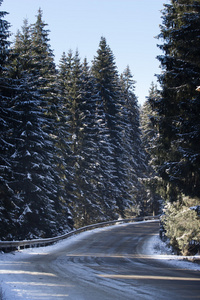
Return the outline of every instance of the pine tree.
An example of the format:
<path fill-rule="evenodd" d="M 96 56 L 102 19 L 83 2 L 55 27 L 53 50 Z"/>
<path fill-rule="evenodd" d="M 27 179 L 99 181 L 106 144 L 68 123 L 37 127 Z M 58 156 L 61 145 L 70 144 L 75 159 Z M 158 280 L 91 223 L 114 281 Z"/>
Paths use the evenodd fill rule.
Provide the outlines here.
<path fill-rule="evenodd" d="M 74 56 L 70 49 L 67 56 L 64 52 L 61 58 L 59 66 L 58 78 L 58 82 L 60 89 L 60 95 L 62 99 L 63 106 L 66 120 L 65 123 L 64 128 L 68 127 L 67 132 L 68 130 L 68 148 L 69 156 L 67 162 L 67 169 L 70 170 L 70 176 L 69 183 L 67 188 L 71 202 L 71 209 L 72 209 L 75 221 L 75 226 L 80 226 L 81 224 L 80 220 L 84 219 L 80 212 L 85 205 L 81 204 L 86 200 L 83 196 L 83 192 L 81 188 L 81 181 L 79 172 L 80 166 L 80 162 L 82 158 L 81 153 L 82 138 L 81 119 L 80 117 L 81 115 L 82 89 L 82 67 L 79 56 L 78 49 Z M 84 218 L 86 223 L 87 223 L 86 217 Z M 66 144 L 66 137 L 64 141 Z"/>
<path fill-rule="evenodd" d="M 141 121 L 142 135 L 142 139 L 145 149 L 149 155 L 149 160 L 153 159 L 153 153 L 156 143 L 155 139 L 156 140 L 158 133 L 158 129 L 156 126 L 157 124 L 158 114 L 152 110 L 151 106 L 151 102 L 158 102 L 160 97 L 157 85 L 152 82 L 147 99 L 142 107 L 141 114 Z M 154 160 L 156 156 L 154 154 Z M 151 165 L 153 165 L 153 162 L 151 162 Z"/>
<path fill-rule="evenodd" d="M 99 92 L 96 87 L 96 83 L 90 71 L 86 58 L 82 64 L 77 50 L 73 57 L 71 49 L 66 57 L 64 52 L 60 61 L 58 79 L 61 87 L 62 95 L 68 109 L 68 123 L 70 131 L 71 143 L 71 167 L 73 170 L 73 176 L 70 183 L 73 187 L 73 191 L 71 191 L 71 205 L 75 221 L 75 225 L 79 227 L 96 222 L 116 217 L 114 212 L 115 206 L 115 202 L 111 196 L 110 187 L 111 170 L 114 172 L 112 167 L 111 148 L 107 142 L 109 133 L 107 128 L 105 114 L 102 104 L 102 100 L 99 96 Z M 108 170 L 108 164 L 110 167 Z"/>
<path fill-rule="evenodd" d="M 75 126 L 73 124 L 74 114 L 73 105 L 72 107 L 73 99 L 73 76 L 72 72 L 73 64 L 73 54 L 70 49 L 67 56 L 64 51 L 59 64 L 57 80 L 59 105 L 59 109 L 57 112 L 59 122 L 58 123 L 58 140 L 57 145 L 60 150 L 60 154 L 63 158 L 63 164 L 62 171 L 66 173 L 64 174 L 65 182 L 65 188 L 70 207 L 72 211 L 77 200 L 77 186 L 75 178 L 76 160 L 76 156 L 74 153 L 74 131 Z M 75 214 L 73 211 L 73 219 L 75 218 Z"/>
<path fill-rule="evenodd" d="M 159 46 L 165 54 L 158 56 L 163 72 L 158 77 L 161 87 L 161 91 L 159 101 L 151 100 L 151 107 L 157 116 L 155 119 L 158 130 L 158 134 L 156 143 L 158 148 L 156 155 L 156 169 L 164 184 L 167 203 L 165 212 L 166 217 L 163 223 L 171 244 L 183 252 L 188 251 L 188 246 L 193 236 L 199 241 L 199 232 L 194 213 L 189 212 L 189 208 L 185 203 L 185 198 L 190 200 L 187 202 L 199 201 L 200 195 L 199 181 L 200 159 L 199 145 L 200 131 L 199 115 L 200 107 L 200 96 L 196 88 L 199 84 L 199 74 L 200 70 L 199 51 L 200 43 L 199 39 L 200 31 L 200 1 L 192 0 L 188 1 L 182 0 L 171 0 L 170 4 L 166 5 L 163 11 L 163 21 L 159 38 L 163 40 L 163 44 Z M 187 223 L 192 226 L 184 226 Z"/>
<path fill-rule="evenodd" d="M 112 152 L 111 156 L 113 160 L 111 164 L 114 166 L 114 172 L 110 180 L 112 188 L 112 196 L 116 201 L 118 207 L 118 211 L 123 217 L 124 209 L 127 205 L 126 200 L 126 195 L 124 198 L 124 193 L 126 189 L 126 172 L 124 168 L 123 161 L 122 133 L 122 127 L 120 115 L 120 111 L 121 107 L 120 102 L 120 97 L 119 78 L 117 70 L 115 63 L 113 54 L 104 37 L 102 37 L 99 44 L 99 48 L 97 51 L 97 56 L 94 57 L 92 68 L 92 73 L 95 78 L 96 82 L 96 87 L 99 93 L 105 115 L 106 126 L 108 129 L 110 148 Z"/>
<path fill-rule="evenodd" d="M 99 198 L 97 186 L 97 156 L 98 147 L 96 142 L 98 133 L 97 128 L 95 112 L 96 112 L 96 103 L 93 94 L 93 80 L 90 75 L 89 68 L 85 59 L 83 66 L 80 64 L 76 53 L 73 73 L 75 79 L 76 77 L 76 105 L 74 105 L 75 109 L 76 131 L 75 129 L 76 143 L 75 151 L 76 160 L 75 167 L 76 171 L 75 173 L 77 189 L 77 200 L 74 204 L 74 210 L 76 223 L 78 226 L 82 226 L 93 223 L 101 219 L 101 209 L 98 203 L 98 198 Z"/>
<path fill-rule="evenodd" d="M 39 236 L 50 236 L 65 232 L 71 223 L 71 215 L 66 201 L 65 182 L 61 176 L 60 168 L 62 157 L 60 157 L 56 145 L 58 139 L 57 134 L 56 120 L 55 107 L 57 108 L 53 91 L 53 82 L 50 69 L 50 75 L 43 73 L 43 68 L 50 66 L 47 59 L 47 64 L 42 66 L 36 51 L 37 46 L 31 43 L 29 27 L 26 20 L 22 29 L 22 33 L 18 32 L 12 53 L 11 71 L 9 73 L 10 78 L 14 81 L 13 92 L 10 98 L 10 114 L 9 131 L 6 141 L 12 148 L 9 153 L 10 157 L 9 162 L 12 166 L 11 170 L 12 176 L 7 182 L 11 195 L 10 200 L 14 209 L 14 214 L 9 228 L 7 228 L 7 237 L 11 226 L 12 228 L 10 238 L 29 238 Z M 48 56 L 47 54 L 40 52 L 41 57 Z"/>
<path fill-rule="evenodd" d="M 20 89 L 12 100 L 12 126 L 10 130 L 10 142 L 14 147 L 11 157 L 12 167 L 12 179 L 8 184 L 14 193 L 12 200 L 15 205 L 15 218 L 11 221 L 15 224 L 15 229 L 12 233 L 15 238 L 29 238 L 35 236 L 49 236 L 56 231 L 55 222 L 55 213 L 53 203 L 55 196 L 55 173 L 53 175 L 51 155 L 51 147 L 46 145 L 46 137 L 42 127 L 46 122 L 38 108 L 41 101 L 36 96 L 36 92 L 30 89 L 31 81 L 27 82 L 27 78 L 23 78 L 23 87 L 21 82 Z"/>
<path fill-rule="evenodd" d="M 5 237 L 8 231 L 12 228 L 11 224 L 14 213 L 15 208 L 10 198 L 13 194 L 7 183 L 11 179 L 12 175 L 12 166 L 9 160 L 10 156 L 10 152 L 14 146 L 7 141 L 7 137 L 9 136 L 10 120 L 10 96 L 12 93 L 12 83 L 7 76 L 8 67 L 8 63 L 10 55 L 10 48 L 9 50 L 10 43 L 8 39 L 10 35 L 9 29 L 10 25 L 4 18 L 8 12 L 0 11 L 0 211 L 1 233 L 1 237 Z M 4 1 L 0 0 L 0 7 L 3 2 Z"/>
<path fill-rule="evenodd" d="M 31 26 L 31 43 L 32 53 L 33 59 L 35 63 L 34 69 L 34 73 L 43 78 L 42 82 L 41 80 L 41 85 L 49 86 L 49 82 L 54 82 L 54 77 L 56 72 L 55 67 L 53 50 L 52 52 L 49 42 L 49 30 L 46 29 L 47 24 L 42 20 L 42 11 L 43 10 L 39 9 L 36 22 Z"/>
<path fill-rule="evenodd" d="M 155 167 L 158 163 L 157 156 L 160 150 L 160 147 L 158 143 L 159 134 L 158 133 L 157 123 L 159 118 L 155 111 L 152 110 L 151 105 L 151 101 L 157 102 L 160 98 L 160 94 L 156 85 L 152 82 L 149 92 L 149 94 L 146 101 L 141 109 L 141 118 L 142 144 L 146 153 L 146 158 L 148 167 L 147 172 L 147 177 L 144 182 L 148 191 L 148 206 L 150 206 L 151 211 L 153 211 L 156 215 L 160 213 L 162 200 L 161 196 L 166 197 L 165 188 L 163 188 L 163 183 L 161 179 L 156 172 Z"/>
<path fill-rule="evenodd" d="M 78 153 L 78 144 L 80 131 L 79 130 L 79 105 L 81 101 L 81 96 L 82 78 L 81 80 L 82 72 L 82 68 L 79 56 L 78 49 L 73 57 L 72 50 L 69 50 L 67 57 L 64 52 L 62 56 L 59 65 L 59 72 L 58 76 L 59 86 L 61 92 L 65 103 L 66 108 L 68 111 L 68 122 L 70 130 L 71 144 L 71 149 L 74 154 Z"/>
<path fill-rule="evenodd" d="M 82 67 L 82 78 L 81 101 L 79 104 L 79 131 L 81 131 L 80 150 L 77 173 L 80 192 L 80 202 L 82 205 L 82 211 L 78 210 L 78 214 L 82 213 L 83 225 L 91 223 L 103 221 L 114 218 L 115 214 L 113 210 L 115 203 L 108 194 L 109 182 L 109 177 L 107 167 L 109 164 L 110 158 L 108 155 L 108 150 L 106 145 L 102 145 L 107 141 L 106 134 L 105 121 L 105 117 L 101 107 L 99 104 L 100 100 L 98 92 L 95 88 L 95 82 L 93 76 L 92 77 L 86 60 L 85 60 Z"/>
<path fill-rule="evenodd" d="M 68 52 L 68 56 L 64 51 L 61 57 L 59 62 L 58 69 L 57 83 L 59 86 L 59 92 L 60 96 L 62 96 L 66 103 L 67 101 L 67 100 L 70 96 L 69 97 L 70 84 L 72 80 L 71 77 L 72 66 L 73 54 L 71 50 Z M 67 107 L 69 110 L 69 105 Z"/>
<path fill-rule="evenodd" d="M 67 167 L 66 163 L 70 158 L 70 153 L 68 147 L 69 143 L 65 140 L 66 153 L 60 149 L 60 144 L 61 140 L 64 141 L 62 134 L 66 137 L 68 134 L 67 128 L 65 127 L 66 132 L 65 133 L 61 130 L 61 118 L 66 119 L 66 113 L 63 115 L 63 104 L 62 100 L 58 98 L 57 77 L 57 73 L 54 61 L 54 55 L 49 42 L 49 30 L 46 29 L 47 24 L 42 19 L 42 11 L 39 9 L 36 22 L 32 25 L 31 30 L 32 43 L 31 43 L 33 62 L 37 62 L 33 66 L 33 73 L 38 79 L 37 91 L 39 89 L 43 102 L 43 107 L 47 121 L 44 129 L 47 134 L 47 138 L 49 139 L 49 143 L 53 143 L 52 153 L 53 161 L 53 167 L 57 174 L 57 179 L 58 195 L 55 201 L 57 206 L 57 210 L 64 213 L 60 215 L 64 225 L 69 221 L 69 223 L 73 223 L 71 220 L 71 214 L 68 207 L 70 200 L 68 196 L 69 179 L 71 172 Z"/>
<path fill-rule="evenodd" d="M 163 23 L 159 37 L 163 39 L 164 43 L 159 47 L 164 51 L 164 55 L 159 56 L 158 58 L 164 71 L 159 77 L 162 89 L 160 102 L 152 103 L 159 115 L 159 141 L 163 146 L 158 157 L 159 163 L 158 170 L 163 179 L 167 181 L 174 190 L 178 189 L 187 195 L 200 197 L 199 182 L 199 165 L 200 159 L 198 145 L 200 130 L 198 114 L 200 107 L 200 96 L 195 87 L 199 84 L 199 77 L 200 65 L 198 52 L 199 47 L 200 9 L 200 1 L 190 1 L 176 0 L 165 6 L 163 13 Z M 171 196 L 172 202 L 174 196 Z"/>
<path fill-rule="evenodd" d="M 145 200 L 147 197 L 143 183 L 140 179 L 146 177 L 147 169 L 145 154 L 144 150 L 141 145 L 141 136 L 139 114 L 139 110 L 137 98 L 134 91 L 135 89 L 135 82 L 131 73 L 129 66 L 128 66 L 121 75 L 120 79 L 121 91 L 121 105 L 123 109 L 121 113 L 122 117 L 123 131 L 123 143 L 124 161 L 127 177 L 127 179 L 129 203 L 132 212 L 134 206 L 138 214 L 138 208 L 142 214 L 146 213 L 145 205 Z"/>
<path fill-rule="evenodd" d="M 107 199 L 105 190 L 102 189 L 103 184 L 106 180 L 103 171 L 106 174 L 105 166 L 107 166 L 103 153 L 99 153 L 100 141 L 105 140 L 105 136 L 102 137 L 104 130 L 102 119 L 102 114 L 99 103 L 99 98 L 98 93 L 95 89 L 95 84 L 86 60 L 81 64 L 79 57 L 78 50 L 73 57 L 71 49 L 67 56 L 63 53 L 59 67 L 59 82 L 63 88 L 62 91 L 68 111 L 68 123 L 70 127 L 71 145 L 71 167 L 73 170 L 73 176 L 71 179 L 71 184 L 73 187 L 71 194 L 72 203 L 71 204 L 75 221 L 75 225 L 79 227 L 99 221 L 105 220 L 108 216 L 105 214 L 113 215 L 112 211 L 107 208 L 112 206 L 113 201 Z M 101 145 L 101 150 L 105 147 Z"/>
<path fill-rule="evenodd" d="M 0 65 L 1 77 L 2 75 L 2 71 L 4 70 L 5 64 L 7 60 L 9 53 L 9 49 L 10 43 L 8 39 L 10 35 L 9 29 L 10 27 L 10 25 L 4 18 L 7 13 L 8 12 L 2 11 L 0 11 Z M 4 0 L 0 0 L 0 7 L 3 1 Z"/>
<path fill-rule="evenodd" d="M 30 26 L 27 19 L 24 19 L 23 25 L 22 28 L 22 32 L 18 31 L 15 37 L 14 45 L 11 49 L 12 55 L 12 60 L 10 73 L 10 77 L 17 79 L 21 79 L 20 78 L 25 76 L 25 73 L 30 74 L 31 72 L 32 67 L 31 46 L 31 35 Z"/>

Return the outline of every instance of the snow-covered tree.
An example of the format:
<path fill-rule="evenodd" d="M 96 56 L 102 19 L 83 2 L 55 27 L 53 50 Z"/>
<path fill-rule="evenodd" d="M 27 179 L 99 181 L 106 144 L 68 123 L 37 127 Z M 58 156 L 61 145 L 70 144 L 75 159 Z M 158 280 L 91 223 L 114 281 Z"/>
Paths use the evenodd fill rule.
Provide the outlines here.
<path fill-rule="evenodd" d="M 12 238 L 27 238 L 39 236 L 52 236 L 70 229 L 68 225 L 71 225 L 71 215 L 68 206 L 65 188 L 65 180 L 61 177 L 62 159 L 56 146 L 58 138 L 56 134 L 58 134 L 55 111 L 56 105 L 53 88 L 53 82 L 50 69 L 49 74 L 44 72 L 44 68 L 50 67 L 49 60 L 44 63 L 45 59 L 45 47 L 41 47 L 44 51 L 39 54 L 35 51 L 40 49 L 32 44 L 31 33 L 26 20 L 22 29 L 22 33 L 18 31 L 12 52 L 12 60 L 8 74 L 13 82 L 12 91 L 9 101 L 9 124 L 6 137 L 6 142 L 9 147 L 9 164 L 11 167 L 11 174 L 6 183 L 9 191 L 10 209 L 13 208 L 12 217 L 7 232 L 3 235 Z M 11 230 L 12 236 L 8 235 Z M 43 63 L 39 60 L 43 58 Z M 62 174 L 64 178 L 64 170 Z M 9 215 L 9 208 L 7 212 Z"/>
<path fill-rule="evenodd" d="M 7 232 L 12 226 L 9 227 L 11 221 L 14 214 L 15 207 L 10 199 L 12 192 L 7 184 L 12 176 L 12 166 L 9 160 L 10 156 L 10 152 L 14 146 L 7 141 L 7 140 L 10 123 L 10 105 L 9 100 L 12 93 L 12 81 L 7 77 L 8 63 L 10 51 L 9 47 L 10 43 L 8 39 L 10 35 L 9 29 L 10 25 L 4 18 L 8 12 L 0 11 L 0 211 L 1 233 L 2 237 L 6 236 Z M 0 7 L 3 2 L 4 1 L 0 0 Z"/>
<path fill-rule="evenodd" d="M 163 23 L 159 37 L 164 41 L 160 48 L 164 51 L 164 55 L 160 55 L 158 58 L 163 69 L 162 74 L 158 77 L 161 84 L 161 97 L 158 102 L 152 103 L 159 116 L 159 142 L 163 145 L 158 156 L 159 163 L 158 170 L 163 179 L 167 181 L 175 191 L 177 188 L 182 192 L 187 195 L 200 197 L 199 181 L 200 155 L 198 146 L 200 134 L 200 129 L 198 113 L 200 110 L 200 94 L 195 90 L 199 83 L 199 74 L 200 70 L 199 51 L 200 43 L 199 39 L 200 31 L 200 1 L 195 1 L 173 0 L 170 4 L 166 5 L 163 11 Z"/>
<path fill-rule="evenodd" d="M 30 26 L 27 19 L 24 19 L 23 25 L 21 29 L 21 32 L 18 30 L 17 34 L 16 34 L 14 43 L 11 49 L 12 55 L 12 60 L 10 72 L 10 77 L 14 78 L 15 79 L 19 79 L 25 75 L 24 73 L 30 74 L 32 71 L 32 67 L 33 67 L 32 63 L 31 48 L 31 37 Z"/>
<path fill-rule="evenodd" d="M 10 41 L 8 39 L 10 35 L 10 34 L 9 30 L 10 26 L 9 22 L 4 19 L 4 18 L 7 14 L 8 13 L 4 11 L 0 11 L 0 71 L 2 72 L 4 69 L 5 64 L 7 60 L 9 52 Z M 3 1 L 4 0 L 0 0 L 0 7 Z M 2 73 L 1 74 L 2 76 Z"/>
<path fill-rule="evenodd" d="M 45 85 L 45 90 L 47 94 L 49 92 L 51 87 L 50 82 L 54 82 L 56 70 L 55 69 L 54 56 L 53 52 L 49 43 L 50 39 L 49 38 L 49 31 L 50 30 L 46 29 L 47 24 L 43 21 L 42 16 L 42 11 L 43 10 L 39 9 L 36 21 L 31 27 L 31 46 L 32 58 L 35 64 L 33 68 L 33 73 L 40 77 L 40 76 L 44 79 L 42 80 L 41 81 L 41 89 L 43 85 L 44 87 Z M 48 87 L 49 89 L 46 88 Z M 44 88 L 43 91 L 44 93 Z"/>
<path fill-rule="evenodd" d="M 127 181 L 128 189 L 128 193 L 130 201 L 130 206 L 140 207 L 140 212 L 144 214 L 146 213 L 145 204 L 147 200 L 146 189 L 142 182 L 141 178 L 147 177 L 147 164 L 146 155 L 143 147 L 142 146 L 140 126 L 140 119 L 138 103 L 137 98 L 135 94 L 135 82 L 131 73 L 129 66 L 128 65 L 120 77 L 121 95 L 121 105 L 123 108 L 121 112 L 123 128 L 123 147 L 124 157 L 123 159 L 126 170 Z"/>
<path fill-rule="evenodd" d="M 158 37 L 164 42 L 159 47 L 165 54 L 158 56 L 162 69 L 162 73 L 158 77 L 159 81 L 161 85 L 161 89 L 159 101 L 152 99 L 151 106 L 154 112 L 157 116 L 154 120 L 158 130 L 156 145 L 158 148 L 155 159 L 156 169 L 164 184 L 166 197 L 164 198 L 171 204 L 168 204 L 168 211 L 164 225 L 171 244 L 184 248 L 184 243 L 189 241 L 186 238 L 192 239 L 193 234 L 199 237 L 199 230 L 195 231 L 198 226 L 194 225 L 193 221 L 194 213 L 182 210 L 186 198 L 200 200 L 200 153 L 199 149 L 200 129 L 199 115 L 200 109 L 200 95 L 196 88 L 199 84 L 200 62 L 199 54 L 200 42 L 199 38 L 200 34 L 200 0 L 171 0 L 170 3 L 165 5 L 162 14 L 163 22 L 161 26 L 161 32 Z M 187 223 L 193 226 L 182 226 Z M 175 230 L 169 229 L 172 224 Z M 181 228 L 180 232 L 178 229 L 179 225 Z"/>
<path fill-rule="evenodd" d="M 161 209 L 161 196 L 166 196 L 165 190 L 166 190 L 163 186 L 163 182 L 156 172 L 155 167 L 157 164 L 157 155 L 160 150 L 159 150 L 162 145 L 159 145 L 158 141 L 159 137 L 157 124 L 158 122 L 158 114 L 152 109 L 151 104 L 153 102 L 157 102 L 160 98 L 160 94 L 156 85 L 152 82 L 147 100 L 143 105 L 141 109 L 140 118 L 141 127 L 142 135 L 141 139 L 142 141 L 142 145 L 146 153 L 146 165 L 148 166 L 146 174 L 147 176 L 144 181 L 146 188 L 148 192 L 148 206 L 154 214 L 158 214 Z"/>
<path fill-rule="evenodd" d="M 80 150 L 76 173 L 77 177 L 77 185 L 79 189 L 80 201 L 81 206 L 79 208 L 78 215 L 80 215 L 82 220 L 82 224 L 92 223 L 107 220 L 115 216 L 114 207 L 115 209 L 115 202 L 109 194 L 108 196 L 109 184 L 108 166 L 111 158 L 108 154 L 106 142 L 107 138 L 107 131 L 105 127 L 105 116 L 100 104 L 101 100 L 99 97 L 98 92 L 95 88 L 95 82 L 93 76 L 92 77 L 86 60 L 85 60 L 82 67 L 82 86 L 79 106 L 79 130 L 81 133 L 79 144 Z"/>
<path fill-rule="evenodd" d="M 116 201 L 118 208 L 120 214 L 123 215 L 124 208 L 127 206 L 125 191 L 127 190 L 126 183 L 126 171 L 124 167 L 123 158 L 123 148 L 122 144 L 123 134 L 122 136 L 123 127 L 121 122 L 121 118 L 120 114 L 122 109 L 120 101 L 120 92 L 119 77 L 115 63 L 114 56 L 104 37 L 102 37 L 99 44 L 99 49 L 97 50 L 97 54 L 94 58 L 92 68 L 92 72 L 96 82 L 96 87 L 99 93 L 105 116 L 106 125 L 108 129 L 110 148 L 113 151 L 111 156 L 113 160 L 112 163 L 115 169 L 113 175 L 110 179 L 112 185 L 112 196 Z"/>
<path fill-rule="evenodd" d="M 98 221 L 104 220 L 113 214 L 113 201 L 111 197 L 108 199 L 107 195 L 109 190 L 104 185 L 108 186 L 109 179 L 107 167 L 108 155 L 104 155 L 107 147 L 104 143 L 107 139 L 105 132 L 105 115 L 100 104 L 100 100 L 97 89 L 96 91 L 94 79 L 90 72 L 86 59 L 81 64 L 78 52 L 73 56 L 71 49 L 67 56 L 63 53 L 59 66 L 58 81 L 60 84 L 64 101 L 68 110 L 68 121 L 70 136 L 71 161 L 69 163 L 73 171 L 73 176 L 70 181 L 73 188 L 71 191 L 71 197 L 72 201 L 71 205 L 75 221 L 76 226 L 81 226 Z"/>
<path fill-rule="evenodd" d="M 57 83 L 59 86 L 59 93 L 65 100 L 66 106 L 70 98 L 70 89 L 72 82 L 72 69 L 73 57 L 73 53 L 71 49 L 66 56 L 66 53 L 64 51 L 60 59 L 58 67 Z M 67 107 L 69 110 L 70 105 L 69 104 L 69 102 Z"/>

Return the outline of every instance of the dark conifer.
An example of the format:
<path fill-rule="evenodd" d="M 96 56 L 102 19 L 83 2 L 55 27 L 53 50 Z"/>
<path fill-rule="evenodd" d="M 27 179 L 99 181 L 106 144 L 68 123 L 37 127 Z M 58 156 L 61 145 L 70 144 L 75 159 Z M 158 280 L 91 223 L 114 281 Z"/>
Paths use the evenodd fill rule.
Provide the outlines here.
<path fill-rule="evenodd" d="M 31 42 L 29 27 L 26 20 L 22 29 L 22 33 L 18 32 L 12 53 L 12 59 L 9 75 L 14 83 L 13 88 L 13 92 L 10 98 L 10 112 L 9 133 L 6 140 L 8 144 L 12 145 L 9 162 L 12 166 L 12 176 L 8 182 L 8 186 L 13 195 L 9 197 L 15 209 L 15 213 L 10 225 L 13 226 L 12 234 L 14 238 L 27 238 L 39 236 L 49 236 L 56 235 L 70 229 L 67 225 L 71 222 L 70 213 L 66 201 L 67 199 L 64 185 L 60 175 L 60 168 L 62 157 L 59 156 L 56 144 L 58 139 L 57 135 L 56 118 L 56 113 L 57 104 L 55 101 L 53 86 L 53 77 L 55 74 L 55 70 L 46 74 L 44 70 L 53 65 L 53 59 L 47 60 L 45 65 L 45 55 L 48 59 L 48 47 L 41 47 L 41 49 Z M 43 42 L 45 35 L 40 37 Z M 44 52 L 38 53 L 42 48 Z M 37 41 L 39 44 L 39 37 Z M 43 58 L 42 62 L 39 60 Z"/>
<path fill-rule="evenodd" d="M 5 239 L 7 235 L 13 228 L 11 224 L 13 217 L 15 213 L 15 207 L 11 199 L 11 197 L 13 194 L 7 183 L 12 179 L 12 165 L 10 161 L 10 154 L 13 150 L 13 146 L 8 140 L 10 125 L 11 112 L 10 111 L 10 96 L 13 92 L 12 81 L 8 78 L 7 74 L 8 68 L 8 63 L 10 55 L 10 50 L 9 48 L 10 44 L 9 39 L 10 33 L 9 31 L 10 25 L 4 18 L 8 13 L 4 11 L 0 11 L 0 212 L 1 232 L 0 237 Z M 4 1 L 0 0 L 0 7 L 3 2 Z"/>
<path fill-rule="evenodd" d="M 151 100 L 151 106 L 157 116 L 155 119 L 158 130 L 157 142 L 158 148 L 155 161 L 158 173 L 161 177 L 165 188 L 165 198 L 168 202 L 165 211 L 165 218 L 163 219 L 166 232 L 171 244 L 184 254 L 188 254 L 191 240 L 199 240 L 199 236 L 198 217 L 189 209 L 191 205 L 198 205 L 200 196 L 200 153 L 199 149 L 200 127 L 199 117 L 200 107 L 200 95 L 196 88 L 199 84 L 200 62 L 199 54 L 200 44 L 200 0 L 171 0 L 169 4 L 165 5 L 163 12 L 163 21 L 159 38 L 163 39 L 163 44 L 159 46 L 165 54 L 158 56 L 163 72 L 158 76 L 161 86 L 161 96 L 158 101 Z M 189 223 L 189 227 L 184 225 Z"/>
<path fill-rule="evenodd" d="M 199 154 L 198 143 L 200 134 L 198 113 L 200 109 L 200 96 L 195 87 L 199 84 L 199 77 L 200 67 L 198 51 L 200 44 L 199 39 L 200 29 L 200 2 L 192 0 L 188 1 L 179 0 L 177 1 L 171 1 L 171 4 L 165 6 L 163 13 L 163 23 L 159 37 L 163 39 L 164 43 L 159 47 L 164 51 L 164 55 L 158 57 L 164 72 L 158 77 L 162 88 L 160 101 L 152 104 L 158 112 L 159 116 L 159 139 L 163 146 L 159 156 L 160 166 L 158 167 L 160 176 L 172 185 L 173 189 L 179 188 L 182 193 L 193 196 L 200 196 L 199 183 Z"/>
<path fill-rule="evenodd" d="M 159 137 L 158 128 L 157 126 L 159 117 L 155 110 L 153 111 L 150 103 L 153 101 L 158 102 L 160 98 L 160 94 L 158 90 L 156 85 L 152 82 L 147 100 L 144 104 L 141 109 L 141 121 L 142 141 L 142 145 L 146 153 L 146 163 L 148 167 L 146 174 L 147 176 L 144 181 L 148 194 L 148 205 L 149 213 L 153 212 L 157 216 L 161 210 L 162 199 L 161 196 L 162 194 L 163 199 L 166 195 L 165 191 L 167 186 L 163 186 L 163 183 L 161 179 L 158 175 L 156 171 L 156 166 L 158 162 L 157 160 L 157 156 L 162 146 L 158 143 Z"/>
<path fill-rule="evenodd" d="M 96 85 L 97 90 L 98 90 L 105 116 L 106 126 L 108 130 L 110 149 L 112 151 L 112 161 L 111 165 L 114 166 L 114 172 L 110 178 L 112 194 L 112 196 L 115 200 L 118 207 L 118 212 L 122 215 L 127 204 L 126 201 L 127 200 L 124 196 L 124 192 L 126 189 L 126 170 L 124 169 L 123 158 L 122 134 L 123 128 L 121 121 L 120 112 L 122 108 L 120 101 L 120 95 L 119 78 L 117 70 L 114 59 L 114 56 L 104 37 L 102 37 L 99 44 L 99 48 L 97 51 L 97 55 L 94 57 L 92 69 L 93 76 L 95 77 Z"/>

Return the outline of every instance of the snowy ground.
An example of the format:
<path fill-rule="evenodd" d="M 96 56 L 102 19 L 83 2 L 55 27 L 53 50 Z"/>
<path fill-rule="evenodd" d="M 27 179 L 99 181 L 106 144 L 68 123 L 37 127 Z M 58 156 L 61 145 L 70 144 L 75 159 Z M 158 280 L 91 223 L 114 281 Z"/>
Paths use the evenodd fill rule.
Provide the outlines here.
<path fill-rule="evenodd" d="M 103 228 L 99 229 L 96 229 L 86 232 L 77 235 L 69 238 L 54 245 L 46 247 L 34 248 L 22 250 L 6 254 L 0 252 L 0 300 L 15 300 L 22 299 L 21 295 L 18 297 L 19 293 L 13 293 L 13 284 L 16 280 L 15 276 L 19 273 L 19 269 L 17 269 L 17 266 L 21 260 L 28 261 L 28 258 L 38 254 L 45 255 L 52 252 L 58 250 L 64 246 L 68 246 L 94 233 L 105 229 Z M 168 264 L 172 264 L 177 267 L 192 270 L 200 271 L 200 264 L 192 262 L 195 261 L 200 262 L 200 256 L 190 257 L 182 257 L 173 255 L 168 247 L 160 240 L 158 235 L 154 235 L 146 241 L 146 243 L 144 246 L 144 250 L 143 254 L 150 256 L 154 259 L 163 260 Z M 23 272 L 26 276 L 26 271 L 22 271 L 20 279 L 21 286 L 21 290 L 23 290 L 23 285 L 27 284 L 27 279 L 23 281 Z M 129 224 L 122 224 L 120 225 L 114 225 L 117 226 L 126 226 Z M 18 292 L 20 289 L 19 282 L 17 286 Z"/>
<path fill-rule="evenodd" d="M 165 243 L 161 241 L 158 234 L 153 236 L 147 241 L 147 247 L 145 251 L 147 252 L 156 259 L 163 260 L 168 264 L 170 264 L 177 267 L 190 270 L 196 270 L 200 271 L 200 255 L 190 256 L 178 256 L 173 254 L 171 249 Z"/>

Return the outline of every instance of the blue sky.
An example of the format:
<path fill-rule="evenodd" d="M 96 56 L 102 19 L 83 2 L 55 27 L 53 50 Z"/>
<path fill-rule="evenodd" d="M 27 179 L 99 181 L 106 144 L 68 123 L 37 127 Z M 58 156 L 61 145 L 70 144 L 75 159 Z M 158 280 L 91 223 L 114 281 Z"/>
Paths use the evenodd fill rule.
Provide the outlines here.
<path fill-rule="evenodd" d="M 4 0 L 0 9 L 10 13 L 5 17 L 13 26 L 9 29 L 14 35 L 17 30 L 21 28 L 24 19 L 27 18 L 30 24 L 35 22 L 38 9 L 41 8 L 43 12 L 43 19 L 48 25 L 51 48 L 54 50 L 55 58 L 55 62 L 58 64 L 63 51 L 68 52 L 69 48 L 75 52 L 78 48 L 81 59 L 87 58 L 90 63 L 96 54 L 101 36 L 105 37 L 107 42 L 114 54 L 119 73 L 123 72 L 128 64 L 136 82 L 136 87 L 135 92 L 141 105 L 144 102 L 149 90 L 152 80 L 156 83 L 157 79 L 154 75 L 160 73 L 159 63 L 155 56 L 162 54 L 156 44 L 162 43 L 155 38 L 160 32 L 159 26 L 162 22 L 160 9 L 163 9 L 163 3 L 169 3 L 169 0 L 70 0 Z"/>

